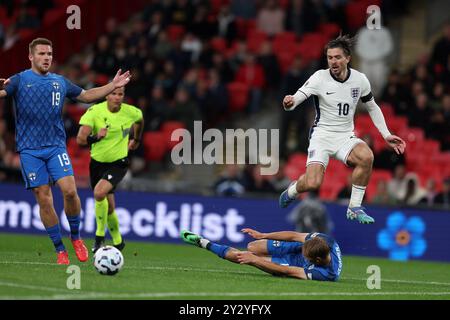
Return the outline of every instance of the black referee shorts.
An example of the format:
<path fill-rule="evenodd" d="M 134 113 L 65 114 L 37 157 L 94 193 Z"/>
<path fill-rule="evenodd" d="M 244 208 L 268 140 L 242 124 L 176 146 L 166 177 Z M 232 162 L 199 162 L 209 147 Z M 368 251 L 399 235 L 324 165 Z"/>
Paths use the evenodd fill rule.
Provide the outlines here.
<path fill-rule="evenodd" d="M 127 172 L 129 165 L 129 159 L 127 158 L 120 159 L 114 162 L 110 163 L 99 162 L 91 158 L 90 167 L 90 178 L 91 188 L 94 189 L 98 182 L 102 179 L 109 181 L 113 185 L 113 189 L 108 193 L 114 193 L 117 186 L 123 178 Z"/>

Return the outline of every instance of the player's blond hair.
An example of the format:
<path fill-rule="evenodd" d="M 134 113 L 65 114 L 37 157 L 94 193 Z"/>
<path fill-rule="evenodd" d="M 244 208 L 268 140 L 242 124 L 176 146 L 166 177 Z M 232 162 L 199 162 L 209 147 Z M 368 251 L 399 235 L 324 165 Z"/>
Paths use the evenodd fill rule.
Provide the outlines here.
<path fill-rule="evenodd" d="M 48 45 L 52 47 L 52 43 L 49 39 L 43 38 L 37 38 L 33 40 L 32 40 L 30 44 L 29 45 L 29 51 L 32 55 L 33 54 L 35 49 L 37 45 Z"/>

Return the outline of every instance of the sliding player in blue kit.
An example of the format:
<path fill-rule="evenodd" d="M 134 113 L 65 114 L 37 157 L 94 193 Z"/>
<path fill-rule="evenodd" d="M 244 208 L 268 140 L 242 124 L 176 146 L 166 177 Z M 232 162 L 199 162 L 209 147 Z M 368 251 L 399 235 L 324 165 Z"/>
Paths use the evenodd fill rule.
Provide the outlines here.
<path fill-rule="evenodd" d="M 49 72 L 52 63 L 53 55 L 52 42 L 44 38 L 38 38 L 29 43 L 29 58 L 32 68 L 16 74 L 7 79 L 0 79 L 0 98 L 7 96 L 13 97 L 15 103 L 16 149 L 20 156 L 22 174 L 27 189 L 32 189 L 40 208 L 40 216 L 43 224 L 57 252 L 57 263 L 66 265 L 70 263 L 66 249 L 62 241 L 58 217 L 54 209 L 52 192 L 50 186 L 52 182 L 56 183 L 61 189 L 63 196 L 65 213 L 70 226 L 71 241 L 79 261 L 83 262 L 88 260 L 88 251 L 83 241 L 80 237 L 80 200 L 78 196 L 71 162 L 66 150 L 66 136 L 61 114 L 65 98 L 75 99 L 85 103 L 91 103 L 104 97 L 117 88 L 125 86 L 130 81 L 130 75 L 128 71 L 122 74 L 120 69 L 111 83 L 101 87 L 84 90 L 60 75 Z"/>
<path fill-rule="evenodd" d="M 292 277 L 297 279 L 325 281 L 338 281 L 342 270 L 342 260 L 340 248 L 335 240 L 331 237 L 325 234 L 319 233 L 301 233 L 289 231 L 285 231 L 266 233 L 262 233 L 249 228 L 243 228 L 242 232 L 248 234 L 256 240 L 249 243 L 247 247 L 248 251 L 243 251 L 224 245 L 214 243 L 209 240 L 187 230 L 182 230 L 180 235 L 184 242 L 194 245 L 212 252 L 221 258 L 236 263 L 250 265 L 275 276 L 283 276 Z"/>

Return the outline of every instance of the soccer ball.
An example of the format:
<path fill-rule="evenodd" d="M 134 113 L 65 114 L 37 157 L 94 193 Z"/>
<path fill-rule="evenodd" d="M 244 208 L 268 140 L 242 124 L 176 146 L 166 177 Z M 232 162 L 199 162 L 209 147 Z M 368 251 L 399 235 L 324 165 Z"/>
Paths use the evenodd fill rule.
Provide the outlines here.
<path fill-rule="evenodd" d="M 105 275 L 114 275 L 119 272 L 122 267 L 124 263 L 124 259 L 122 253 L 116 248 L 112 246 L 104 246 L 97 250 L 94 256 L 94 264 L 95 268 L 100 274 Z"/>

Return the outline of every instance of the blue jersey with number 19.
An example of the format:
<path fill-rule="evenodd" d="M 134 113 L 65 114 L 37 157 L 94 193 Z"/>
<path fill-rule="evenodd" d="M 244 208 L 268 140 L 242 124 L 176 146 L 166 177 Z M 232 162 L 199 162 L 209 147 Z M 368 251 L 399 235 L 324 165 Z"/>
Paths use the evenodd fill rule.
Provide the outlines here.
<path fill-rule="evenodd" d="M 19 152 L 26 149 L 39 149 L 52 146 L 61 147 L 65 147 L 66 143 L 66 137 L 64 125 L 61 114 L 62 108 L 66 97 L 74 99 L 82 92 L 82 88 L 75 85 L 64 77 L 53 73 L 49 73 L 45 75 L 40 75 L 29 69 L 11 77 L 10 82 L 5 89 L 8 95 L 13 97 L 15 102 L 16 138 L 16 148 Z"/>

